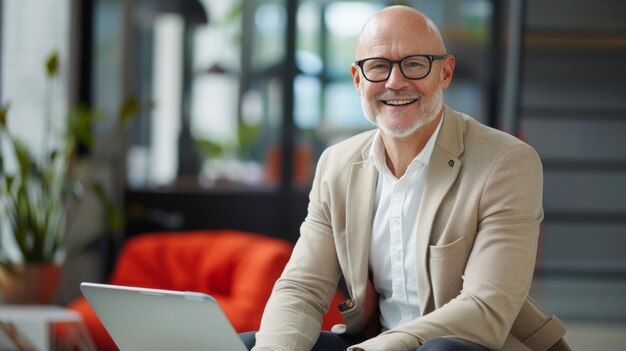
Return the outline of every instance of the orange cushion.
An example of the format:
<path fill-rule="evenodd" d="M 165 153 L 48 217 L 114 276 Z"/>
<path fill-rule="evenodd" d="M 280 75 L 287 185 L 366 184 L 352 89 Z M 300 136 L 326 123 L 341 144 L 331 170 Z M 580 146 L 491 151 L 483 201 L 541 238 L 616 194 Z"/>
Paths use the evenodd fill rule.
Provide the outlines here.
<path fill-rule="evenodd" d="M 280 275 L 291 254 L 292 246 L 288 241 L 245 232 L 229 230 L 216 231 L 169 232 L 144 234 L 129 238 L 124 244 L 109 283 L 111 284 L 183 291 L 195 291 L 209 294 L 216 299 L 233 325 L 237 332 L 253 331 L 258 330 L 265 305 L 275 282 Z M 84 298 L 79 298 L 68 306 L 80 312 L 99 349 L 108 350 L 115 350 L 114 344 L 91 308 Z M 328 330 L 336 323 L 342 323 L 342 318 L 336 307 L 337 303 L 344 299 L 339 293 L 333 301 L 329 313 L 325 316 L 323 329 Z"/>

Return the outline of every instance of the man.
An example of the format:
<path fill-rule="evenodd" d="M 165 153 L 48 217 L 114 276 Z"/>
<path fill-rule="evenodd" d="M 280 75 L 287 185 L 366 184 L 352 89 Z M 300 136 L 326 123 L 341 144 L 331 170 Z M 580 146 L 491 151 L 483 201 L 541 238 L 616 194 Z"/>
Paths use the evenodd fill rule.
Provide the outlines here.
<path fill-rule="evenodd" d="M 532 148 L 511 136 L 481 125 L 472 118 L 449 109 L 443 103 L 443 91 L 450 85 L 456 59 L 447 53 L 437 27 L 421 13 L 408 7 L 394 6 L 380 11 L 363 28 L 357 43 L 356 62 L 351 68 L 354 85 L 361 98 L 365 115 L 379 129 L 358 135 L 328 148 L 320 158 L 311 192 L 308 213 L 293 253 L 267 304 L 254 350 L 458 350 L 526 350 L 569 349 L 561 338 L 565 331 L 557 318 L 548 316 L 527 297 L 533 273 L 542 211 L 542 171 L 539 158 Z M 320 334 L 321 321 L 342 275 L 350 298 L 339 306 L 346 322 Z M 255 341 L 252 334 L 243 337 L 250 347 Z"/>

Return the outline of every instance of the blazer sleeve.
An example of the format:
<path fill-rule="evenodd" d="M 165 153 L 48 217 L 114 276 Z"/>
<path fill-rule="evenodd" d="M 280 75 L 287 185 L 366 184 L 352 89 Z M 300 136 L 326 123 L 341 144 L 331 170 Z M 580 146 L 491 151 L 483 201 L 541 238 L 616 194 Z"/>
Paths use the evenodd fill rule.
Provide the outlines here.
<path fill-rule="evenodd" d="M 276 283 L 263 315 L 260 329 L 256 336 L 256 345 L 253 350 L 289 351 L 310 350 L 319 337 L 323 314 L 327 311 L 338 284 L 340 273 L 330 221 L 329 198 L 323 195 L 324 167 L 327 157 L 327 151 L 320 157 L 309 198 L 308 214 L 300 229 L 300 235 L 291 257 L 282 274 Z"/>
<path fill-rule="evenodd" d="M 387 331 L 374 338 L 355 346 L 368 351 L 381 350 L 414 350 L 427 340 L 437 337 L 459 337 L 485 346 L 491 349 L 501 349 L 514 321 L 527 297 L 534 270 L 540 223 L 543 219 L 542 198 L 543 181 L 541 163 L 535 151 L 527 144 L 517 144 L 496 160 L 484 183 L 478 207 L 478 223 L 475 237 L 463 275 L 462 291 L 445 305 L 404 325 Z"/>

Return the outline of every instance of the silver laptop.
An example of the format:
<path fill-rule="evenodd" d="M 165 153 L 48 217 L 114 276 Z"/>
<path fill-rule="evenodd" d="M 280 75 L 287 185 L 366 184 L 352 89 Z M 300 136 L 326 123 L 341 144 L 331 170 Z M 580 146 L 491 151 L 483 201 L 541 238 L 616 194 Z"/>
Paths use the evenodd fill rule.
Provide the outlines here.
<path fill-rule="evenodd" d="M 209 295 L 193 292 L 184 292 L 88 283 L 81 283 L 80 289 L 92 307 L 120 350 L 127 351 L 141 350 L 164 351 L 180 350 L 225 351 L 247 351 L 247 349 L 215 300 Z"/>

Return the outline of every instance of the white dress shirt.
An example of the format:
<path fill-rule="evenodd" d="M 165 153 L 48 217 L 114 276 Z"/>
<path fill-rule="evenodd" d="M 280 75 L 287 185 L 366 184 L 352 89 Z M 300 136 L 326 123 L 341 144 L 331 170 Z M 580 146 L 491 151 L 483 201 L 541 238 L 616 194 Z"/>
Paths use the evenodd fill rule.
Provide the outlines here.
<path fill-rule="evenodd" d="M 425 183 L 428 166 L 443 119 L 424 147 L 407 168 L 406 173 L 398 180 L 387 167 L 384 145 L 379 131 L 375 137 L 369 155 L 368 161 L 373 161 L 378 171 L 378 177 L 375 200 L 369 263 L 374 287 L 379 295 L 380 321 L 384 331 L 393 328 L 417 318 L 420 314 L 417 290 L 416 255 L 416 237 L 424 233 L 417 233 L 417 215 Z"/>

